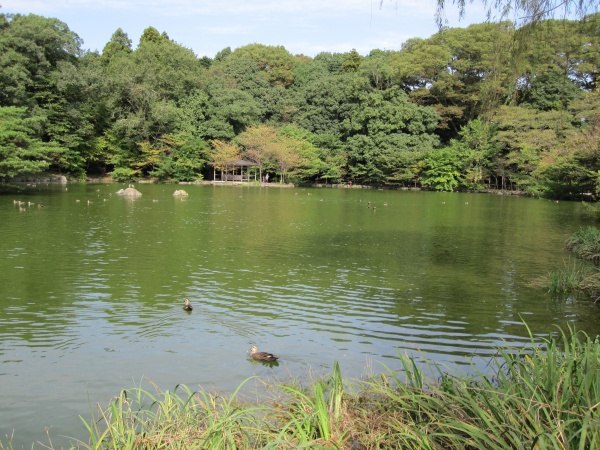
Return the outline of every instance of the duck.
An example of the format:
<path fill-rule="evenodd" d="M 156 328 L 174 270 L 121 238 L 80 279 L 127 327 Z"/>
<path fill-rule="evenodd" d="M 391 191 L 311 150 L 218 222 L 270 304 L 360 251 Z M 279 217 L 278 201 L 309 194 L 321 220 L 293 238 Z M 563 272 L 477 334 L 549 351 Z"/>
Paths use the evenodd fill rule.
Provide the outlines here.
<path fill-rule="evenodd" d="M 191 306 L 190 300 L 186 298 L 184 301 L 184 304 L 183 309 L 186 311 L 192 311 L 193 309 L 192 304 Z"/>
<path fill-rule="evenodd" d="M 270 353 L 264 352 L 260 352 L 259 353 L 258 348 L 255 344 L 246 352 L 250 352 L 252 358 L 256 360 L 269 361 L 275 361 L 279 358 L 278 357 Z"/>

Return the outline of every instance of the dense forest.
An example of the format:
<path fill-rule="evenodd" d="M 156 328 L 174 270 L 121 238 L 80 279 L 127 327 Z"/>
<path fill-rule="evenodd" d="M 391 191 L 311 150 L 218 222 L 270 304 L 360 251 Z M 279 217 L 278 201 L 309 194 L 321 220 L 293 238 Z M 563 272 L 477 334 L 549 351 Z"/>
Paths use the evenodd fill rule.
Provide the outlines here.
<path fill-rule="evenodd" d="M 225 48 L 212 58 L 202 57 L 150 26 L 144 31 L 136 46 L 122 29 L 117 29 L 101 52 L 82 51 L 82 40 L 61 20 L 34 15 L 0 14 L 0 181 L 49 171 L 75 178 L 109 175 L 119 181 L 153 178 L 159 181 L 190 181 L 206 179 L 232 159 L 243 158 L 257 163 L 261 174 L 269 173 L 273 179 L 301 184 L 349 182 L 376 186 L 415 187 L 449 191 L 499 189 L 558 198 L 596 197 L 600 184 L 600 92 L 597 85 L 600 68 L 600 13 L 577 20 L 546 20 L 517 28 L 510 22 L 474 24 L 466 28 L 447 28 L 426 39 L 411 38 L 396 51 L 374 49 L 365 57 L 353 50 L 346 53 L 322 53 L 312 57 L 291 54 L 284 48 L 255 43 L 233 50 Z"/>

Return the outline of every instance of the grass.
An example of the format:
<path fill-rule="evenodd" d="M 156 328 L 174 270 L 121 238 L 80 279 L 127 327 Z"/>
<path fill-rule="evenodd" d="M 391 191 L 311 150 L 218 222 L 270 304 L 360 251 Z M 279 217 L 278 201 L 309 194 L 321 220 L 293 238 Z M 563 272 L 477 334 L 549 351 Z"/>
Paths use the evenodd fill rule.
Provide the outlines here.
<path fill-rule="evenodd" d="M 591 227 L 582 228 L 566 240 L 565 247 L 574 253 L 581 260 L 574 260 L 564 264 L 564 268 L 552 270 L 549 274 L 531 282 L 532 286 L 539 287 L 546 286 L 550 293 L 559 295 L 564 294 L 580 293 L 592 298 L 600 299 L 600 228 Z"/>
<path fill-rule="evenodd" d="M 550 271 L 545 281 L 547 283 L 548 291 L 553 294 L 568 294 L 574 292 L 581 292 L 591 296 L 597 296 L 600 291 L 600 272 L 597 267 L 591 266 L 583 262 L 570 260 L 564 264 L 564 268 Z"/>
<path fill-rule="evenodd" d="M 595 203 L 585 202 L 581 202 L 582 208 L 584 215 L 591 219 L 596 221 L 600 221 L 600 207 Z"/>
<path fill-rule="evenodd" d="M 307 387 L 295 382 L 270 385 L 251 402 L 242 402 L 239 397 L 246 380 L 233 394 L 225 397 L 179 386 L 172 392 L 155 388 L 155 392 L 138 388 L 121 392 L 106 408 L 101 408 L 93 420 L 83 421 L 89 435 L 87 442 L 77 442 L 74 448 L 85 449 L 342 449 L 361 450 L 386 449 L 600 449 L 600 342 L 582 333 L 570 329 L 547 338 L 540 345 L 532 339 L 526 348 L 500 348 L 487 373 L 475 370 L 472 375 L 456 374 L 447 368 L 434 363 L 417 364 L 413 358 L 400 355 L 401 370 L 396 371 L 386 367 L 383 374 L 345 384 L 337 362 L 330 376 L 311 382 Z"/>
<path fill-rule="evenodd" d="M 600 261 L 600 228 L 589 226 L 590 227 L 582 228 L 571 236 L 566 243 L 566 248 L 570 250 L 583 259 L 599 263 Z"/>

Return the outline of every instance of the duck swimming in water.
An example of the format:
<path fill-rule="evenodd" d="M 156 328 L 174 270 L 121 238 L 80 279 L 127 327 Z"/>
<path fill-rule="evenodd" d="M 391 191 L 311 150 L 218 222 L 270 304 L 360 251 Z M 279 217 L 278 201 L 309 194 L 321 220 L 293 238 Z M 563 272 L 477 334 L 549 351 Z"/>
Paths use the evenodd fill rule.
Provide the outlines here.
<path fill-rule="evenodd" d="M 184 301 L 184 304 L 183 309 L 186 311 L 192 311 L 193 309 L 193 308 L 189 300 L 189 299 L 186 298 Z"/>
<path fill-rule="evenodd" d="M 251 353 L 251 357 L 256 360 L 267 361 L 275 361 L 279 358 L 271 353 L 261 352 L 258 351 L 258 346 L 254 345 L 247 351 Z"/>

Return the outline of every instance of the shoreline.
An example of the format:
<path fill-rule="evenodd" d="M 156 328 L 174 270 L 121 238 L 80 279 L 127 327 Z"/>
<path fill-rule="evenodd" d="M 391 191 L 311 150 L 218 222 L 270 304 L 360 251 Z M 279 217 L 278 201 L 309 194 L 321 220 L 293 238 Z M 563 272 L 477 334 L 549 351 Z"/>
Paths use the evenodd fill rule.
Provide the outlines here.
<path fill-rule="evenodd" d="M 343 189 L 366 189 L 400 191 L 413 191 L 418 192 L 422 191 L 437 192 L 442 192 L 421 187 L 407 186 L 379 185 L 363 185 L 351 183 L 317 183 L 297 185 L 292 183 L 283 183 L 275 182 L 267 183 L 263 182 L 217 181 L 210 180 L 194 181 L 186 181 L 166 183 L 159 182 L 154 179 L 149 178 L 127 182 L 133 184 L 156 184 L 222 186 L 239 186 L 277 188 L 290 188 L 297 187 Z M 21 177 L 3 181 L 2 184 L 7 185 L 13 184 L 18 185 L 37 183 L 62 184 L 84 183 L 95 184 L 125 184 L 127 183 L 115 181 L 111 176 L 99 177 L 87 177 L 84 179 L 70 179 L 64 175 L 52 174 L 45 174 L 40 176 Z M 485 194 L 506 196 L 535 197 L 523 191 L 514 190 L 492 189 L 483 189 L 481 190 L 471 190 L 443 191 L 445 192 L 460 193 Z M 577 198 L 572 201 L 579 201 Z"/>

